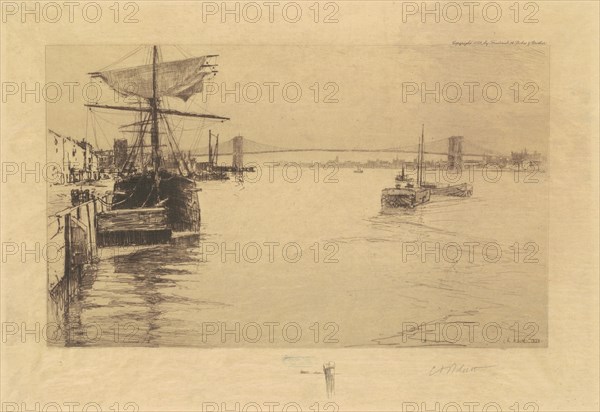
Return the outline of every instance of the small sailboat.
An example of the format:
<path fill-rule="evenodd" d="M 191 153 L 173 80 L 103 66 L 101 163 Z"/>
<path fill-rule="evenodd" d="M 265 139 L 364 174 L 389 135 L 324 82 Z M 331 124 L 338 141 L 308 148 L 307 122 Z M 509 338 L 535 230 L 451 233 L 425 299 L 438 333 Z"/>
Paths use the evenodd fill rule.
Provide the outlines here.
<path fill-rule="evenodd" d="M 213 147 L 212 140 L 212 130 L 209 130 L 208 153 L 208 162 L 195 163 L 194 178 L 197 181 L 210 181 L 214 180 L 223 181 L 231 179 L 227 173 L 228 168 L 223 166 L 218 166 L 219 146 L 219 134 L 215 135 L 216 142 Z"/>
<path fill-rule="evenodd" d="M 357 167 L 354 171 L 354 173 L 363 173 L 363 169 L 359 166 L 361 165 L 357 165 Z"/>
<path fill-rule="evenodd" d="M 424 124 L 423 126 L 421 138 L 419 146 L 417 161 L 417 181 L 415 182 L 411 179 L 406 177 L 403 169 L 401 179 L 396 178 L 396 186 L 393 188 L 387 188 L 382 190 L 381 201 L 382 208 L 386 209 L 391 208 L 413 208 L 419 205 L 429 202 L 431 197 L 431 189 L 422 186 L 423 182 Z"/>
<path fill-rule="evenodd" d="M 225 117 L 207 114 L 185 112 L 171 109 L 163 102 L 168 98 L 175 98 L 186 102 L 189 98 L 203 90 L 203 81 L 206 76 L 216 74 L 215 65 L 208 62 L 217 56 L 210 55 L 166 62 L 159 61 L 159 50 L 157 46 L 151 46 L 152 64 L 90 73 L 93 78 L 99 78 L 116 92 L 124 96 L 138 98 L 139 104 L 122 106 L 87 104 L 90 110 L 94 108 L 136 112 L 139 121 L 126 126 L 135 126 L 136 140 L 131 149 L 115 183 L 110 210 L 97 214 L 97 241 L 99 246 L 112 246 L 165 243 L 170 240 L 174 232 L 200 233 L 201 214 L 196 183 L 193 178 L 193 174 L 179 149 L 178 140 L 174 138 L 169 116 L 180 116 L 222 121 L 229 120 Z M 172 153 L 171 163 L 164 158 L 162 151 L 161 136 L 165 136 Z M 148 147 L 152 150 L 149 157 L 143 150 Z M 150 137 L 150 146 L 144 143 Z"/>

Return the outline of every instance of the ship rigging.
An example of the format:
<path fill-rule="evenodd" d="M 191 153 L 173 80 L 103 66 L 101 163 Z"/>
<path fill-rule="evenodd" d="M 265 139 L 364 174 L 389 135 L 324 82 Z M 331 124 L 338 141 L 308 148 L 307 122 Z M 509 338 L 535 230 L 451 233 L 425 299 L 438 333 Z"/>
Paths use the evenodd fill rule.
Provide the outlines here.
<path fill-rule="evenodd" d="M 193 96 L 202 93 L 205 77 L 216 74 L 217 65 L 210 62 L 218 56 L 209 55 L 161 63 L 158 46 L 152 46 L 152 64 L 88 73 L 93 78 L 98 78 L 121 96 L 137 98 L 138 105 L 85 104 L 90 109 L 105 109 L 138 113 L 138 120 L 121 128 L 135 127 L 125 131 L 136 133 L 136 139 L 120 171 L 114 187 L 111 211 L 98 215 L 98 243 L 102 246 L 161 243 L 169 240 L 174 232 L 189 232 L 198 233 L 200 229 L 200 209 L 196 184 L 193 178 L 193 173 L 183 156 L 169 120 L 169 116 L 191 117 L 223 122 L 230 118 L 212 114 L 191 112 L 172 109 L 164 104 L 166 98 L 174 98 L 186 102 Z M 161 136 L 165 136 L 176 165 L 176 171 L 168 170 L 162 151 Z M 150 148 L 150 157 L 146 159 L 144 148 Z M 145 144 L 148 134 L 150 138 L 150 145 Z"/>

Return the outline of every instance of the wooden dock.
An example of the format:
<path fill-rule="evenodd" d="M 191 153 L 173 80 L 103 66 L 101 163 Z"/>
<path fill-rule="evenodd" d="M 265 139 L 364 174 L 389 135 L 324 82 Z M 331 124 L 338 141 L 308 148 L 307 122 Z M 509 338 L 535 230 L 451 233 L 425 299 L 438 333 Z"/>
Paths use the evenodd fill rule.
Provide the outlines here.
<path fill-rule="evenodd" d="M 98 259 L 97 226 L 97 218 L 99 214 L 110 210 L 110 195 L 101 196 L 62 211 L 53 216 L 49 217 L 48 232 L 48 242 L 61 251 L 56 258 L 48 262 L 48 285 L 50 298 L 49 303 L 49 321 L 54 321 L 60 323 L 69 305 L 77 294 L 87 265 L 91 264 Z"/>
<path fill-rule="evenodd" d="M 110 246 L 122 246 L 167 243 L 171 239 L 172 231 L 168 224 L 167 210 L 163 207 L 156 207 L 152 208 L 120 209 L 98 213 L 96 223 L 97 246 L 101 247 Z"/>

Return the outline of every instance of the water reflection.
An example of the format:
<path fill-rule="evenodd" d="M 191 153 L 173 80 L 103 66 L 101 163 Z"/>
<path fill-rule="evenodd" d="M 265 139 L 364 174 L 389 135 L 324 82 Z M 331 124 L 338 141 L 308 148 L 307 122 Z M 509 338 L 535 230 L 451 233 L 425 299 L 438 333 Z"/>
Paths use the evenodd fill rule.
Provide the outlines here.
<path fill-rule="evenodd" d="M 519 241 L 519 257 L 524 256 L 522 248 L 526 241 L 545 245 L 547 190 L 543 185 L 520 185 L 508 180 L 493 184 L 474 182 L 475 192 L 472 198 L 433 198 L 429 203 L 410 210 L 380 210 L 381 188 L 394 177 L 387 171 L 368 170 L 363 174 L 341 171 L 338 184 L 318 184 L 309 178 L 296 184 L 264 181 L 241 187 L 235 182 L 206 182 L 202 191 L 203 223 L 201 236 L 176 238 L 170 244 L 135 248 L 103 249 L 101 259 L 84 274 L 76 300 L 68 308 L 64 321 L 72 332 L 61 344 L 72 346 L 248 346 L 242 339 L 223 341 L 216 335 L 207 343 L 204 327 L 207 323 L 224 322 L 230 327 L 256 322 L 298 322 L 303 328 L 303 341 L 294 346 L 315 346 L 311 325 L 332 322 L 339 326 L 337 346 L 402 346 L 402 339 L 396 338 L 404 322 L 423 322 L 457 318 L 471 322 L 503 321 L 507 323 L 538 321 L 541 337 L 546 333 L 546 283 L 545 248 L 539 247 L 539 264 L 515 263 L 514 244 Z M 407 255 L 408 247 L 425 243 L 445 245 L 453 242 L 463 247 L 463 258 L 456 262 L 436 258 L 436 253 Z M 279 242 L 273 261 L 264 256 L 257 262 L 223 253 L 252 242 L 262 246 L 266 242 Z M 481 260 L 481 246 L 477 246 L 475 262 L 469 262 L 465 243 L 497 243 L 503 251 L 502 258 L 492 263 Z M 294 264 L 281 258 L 281 245 L 295 241 L 303 250 L 302 259 Z M 330 264 L 324 260 L 329 251 L 322 247 L 330 241 L 338 246 Z M 208 242 L 218 247 L 218 252 L 205 260 L 202 247 Z M 269 343 L 264 340 L 252 345 L 285 346 L 286 342 Z M 318 261 L 314 260 L 316 243 L 321 253 Z"/>

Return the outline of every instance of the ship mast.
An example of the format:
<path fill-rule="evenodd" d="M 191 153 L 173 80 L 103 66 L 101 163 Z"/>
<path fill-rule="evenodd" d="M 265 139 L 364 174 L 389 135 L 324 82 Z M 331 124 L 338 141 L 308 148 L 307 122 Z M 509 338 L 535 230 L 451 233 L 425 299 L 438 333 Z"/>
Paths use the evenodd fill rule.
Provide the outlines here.
<path fill-rule="evenodd" d="M 218 165 L 218 153 L 219 139 L 219 135 L 216 135 L 215 151 L 214 156 L 214 166 L 217 167 Z"/>
<path fill-rule="evenodd" d="M 419 146 L 418 161 L 418 167 L 417 182 L 419 186 L 421 186 L 423 182 L 423 174 L 424 142 L 424 124 L 422 124 L 422 134 L 420 140 Z"/>
<path fill-rule="evenodd" d="M 209 130 L 209 138 L 208 155 L 208 159 L 209 167 L 212 168 L 213 164 L 212 157 L 213 159 L 212 150 L 212 133 L 210 129 Z"/>
<path fill-rule="evenodd" d="M 416 182 L 418 186 L 420 183 L 420 177 L 421 169 L 420 160 L 421 146 L 419 142 L 418 146 L 417 159 L 417 180 Z"/>
<path fill-rule="evenodd" d="M 149 99 L 149 103 L 151 110 L 151 120 L 152 124 L 151 129 L 152 158 L 154 171 L 156 176 L 160 167 L 160 163 L 159 148 L 160 144 L 158 126 L 158 110 L 157 87 L 157 67 L 158 59 L 157 46 L 154 44 L 153 49 L 152 81 L 152 87 L 153 97 Z"/>
<path fill-rule="evenodd" d="M 208 55 L 196 58 L 166 63 L 159 62 L 160 59 L 158 45 L 152 45 L 152 64 L 125 69 L 114 69 L 88 73 L 93 78 L 101 78 L 107 85 L 120 94 L 137 96 L 148 102 L 147 106 L 124 106 L 90 103 L 83 105 L 90 108 L 137 112 L 141 114 L 141 121 L 131 124 L 141 126 L 139 142 L 135 144 L 130 156 L 139 149 L 144 164 L 144 138 L 146 131 L 146 126 L 150 126 L 152 168 L 156 177 L 162 165 L 159 123 L 160 118 L 164 119 L 167 130 L 167 139 L 175 155 L 177 162 L 177 152 L 180 152 L 177 141 L 173 140 L 172 131 L 167 120 L 164 116 L 168 115 L 216 120 L 222 122 L 230 119 L 226 117 L 210 114 L 187 112 L 171 109 L 160 108 L 160 100 L 163 95 L 180 98 L 185 101 L 192 95 L 202 91 L 201 83 L 206 73 L 199 73 L 192 79 L 183 79 L 177 75 L 178 70 L 190 69 L 194 65 L 199 64 L 198 69 L 213 68 L 217 65 L 206 64 L 206 60 L 217 55 Z M 132 83 L 137 86 L 137 92 L 118 86 Z M 163 90 L 159 90 L 158 81 L 167 83 Z M 164 64 L 168 67 L 159 74 L 159 68 Z M 147 79 L 148 68 L 151 68 L 151 79 Z M 148 117 L 144 120 L 143 113 L 149 113 Z M 217 144 L 215 151 L 219 149 Z M 211 153 L 211 159 L 215 153 Z M 213 73 L 217 72 L 213 69 Z"/>

